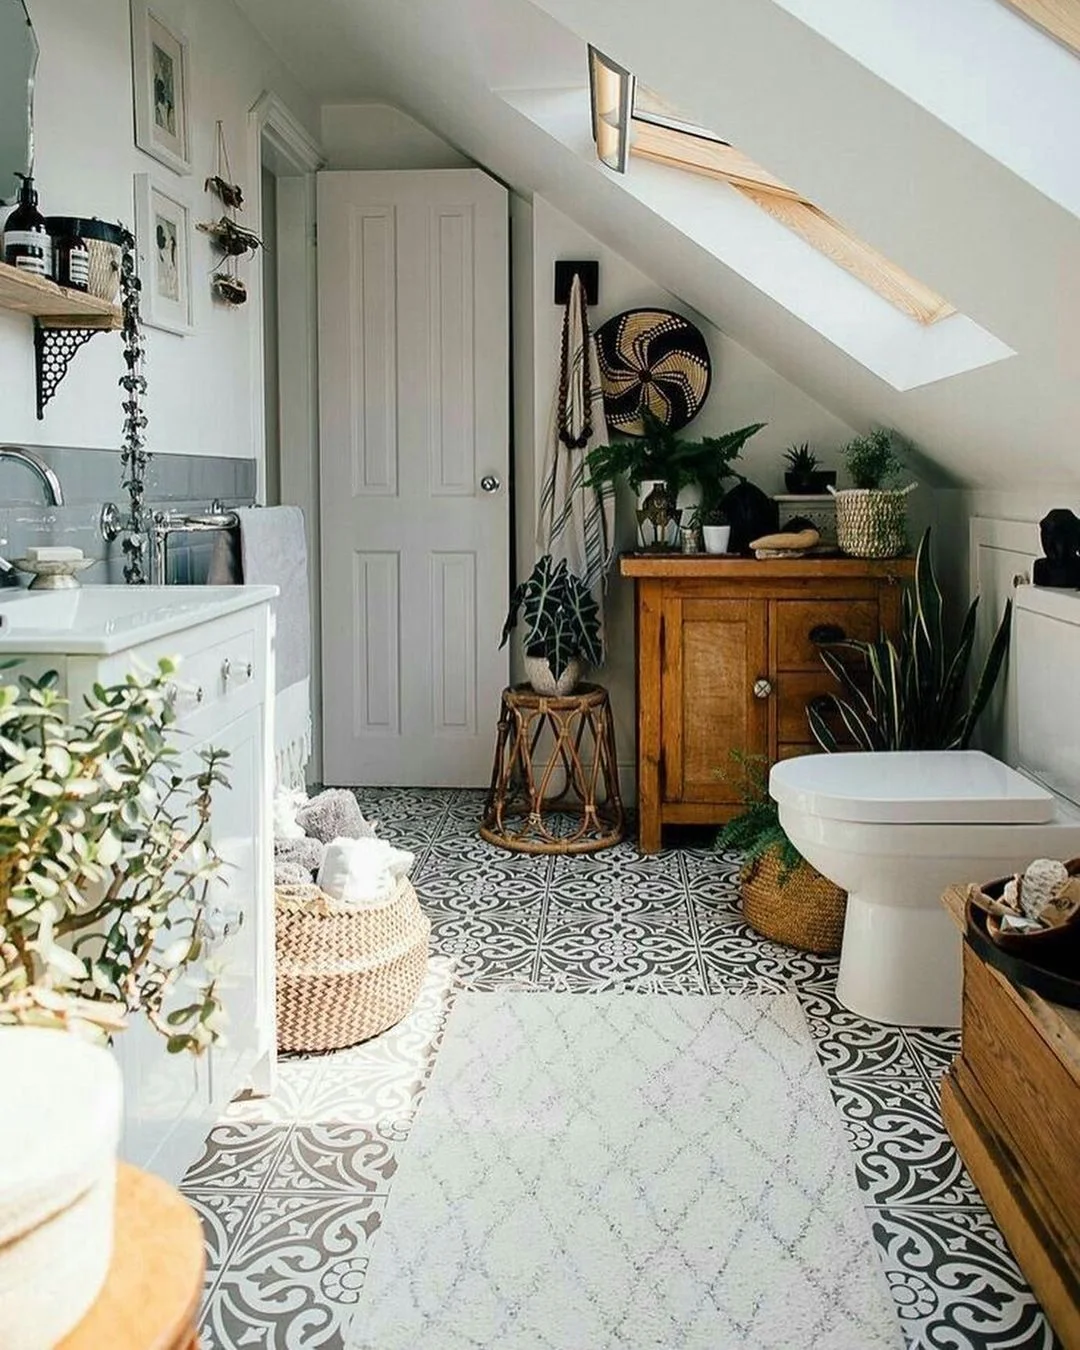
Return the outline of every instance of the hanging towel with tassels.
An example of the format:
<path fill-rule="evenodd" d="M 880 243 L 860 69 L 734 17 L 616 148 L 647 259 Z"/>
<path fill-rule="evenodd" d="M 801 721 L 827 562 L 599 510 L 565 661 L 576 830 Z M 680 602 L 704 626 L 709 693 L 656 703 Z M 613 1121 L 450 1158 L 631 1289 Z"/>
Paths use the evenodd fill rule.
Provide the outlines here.
<path fill-rule="evenodd" d="M 589 329 L 584 289 L 579 277 L 575 275 L 563 320 L 558 386 L 554 400 L 538 514 L 536 538 L 538 554 L 566 560 L 570 571 L 582 579 L 595 597 L 603 620 L 603 603 L 606 578 L 615 550 L 615 485 L 589 486 L 586 456 L 591 449 L 608 441 L 597 349 Z"/>

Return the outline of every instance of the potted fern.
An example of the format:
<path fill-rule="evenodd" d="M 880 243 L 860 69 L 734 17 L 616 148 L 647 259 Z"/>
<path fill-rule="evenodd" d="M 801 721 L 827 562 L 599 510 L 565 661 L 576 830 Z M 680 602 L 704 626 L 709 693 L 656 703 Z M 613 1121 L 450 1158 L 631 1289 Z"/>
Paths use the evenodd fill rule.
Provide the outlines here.
<path fill-rule="evenodd" d="M 890 558 L 899 556 L 907 550 L 907 497 L 915 485 L 899 488 L 895 484 L 903 470 L 903 462 L 895 446 L 893 433 L 882 427 L 849 442 L 841 452 L 853 486 L 842 490 L 830 488 L 836 499 L 837 539 L 841 551 L 851 556 L 863 558 Z"/>
<path fill-rule="evenodd" d="M 778 804 L 769 796 L 767 783 L 768 761 L 763 757 L 732 750 L 732 759 L 741 778 L 743 809 L 723 826 L 717 837 L 716 848 L 741 855 L 739 876 L 741 905 L 745 919 L 762 936 L 807 951 L 828 955 L 840 951 L 846 908 L 846 894 L 806 862 L 780 826 Z"/>
<path fill-rule="evenodd" d="M 809 703 L 807 713 L 810 729 L 819 745 L 829 752 L 850 748 L 873 751 L 966 749 L 1002 672 L 1009 648 L 1012 604 L 1008 601 L 977 678 L 969 682 L 979 602 L 974 598 L 954 635 L 949 632 L 943 598 L 933 564 L 930 528 L 926 530 L 917 549 L 913 582 L 903 595 L 900 631 L 896 643 L 884 635 L 875 642 L 848 640 L 819 649 L 822 661 L 841 687 L 838 693 L 820 695 Z"/>
<path fill-rule="evenodd" d="M 565 559 L 555 562 L 549 554 L 538 560 L 530 576 L 514 590 L 499 647 L 506 644 L 521 614 L 525 623 L 524 643 L 526 675 L 535 692 L 549 696 L 563 696 L 572 692 L 580 681 L 584 662 L 598 666 L 603 660 L 599 611 L 595 600 L 580 578 L 570 572 Z"/>

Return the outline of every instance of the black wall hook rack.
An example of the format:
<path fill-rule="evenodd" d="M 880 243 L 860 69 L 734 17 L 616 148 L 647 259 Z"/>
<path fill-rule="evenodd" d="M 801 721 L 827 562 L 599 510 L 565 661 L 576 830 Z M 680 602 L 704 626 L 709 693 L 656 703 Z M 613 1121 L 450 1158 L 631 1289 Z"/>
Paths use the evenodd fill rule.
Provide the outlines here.
<path fill-rule="evenodd" d="M 554 304 L 564 305 L 569 301 L 574 274 L 579 275 L 585 290 L 587 304 L 594 307 L 599 301 L 599 262 L 595 260 L 557 260 L 554 265 Z"/>

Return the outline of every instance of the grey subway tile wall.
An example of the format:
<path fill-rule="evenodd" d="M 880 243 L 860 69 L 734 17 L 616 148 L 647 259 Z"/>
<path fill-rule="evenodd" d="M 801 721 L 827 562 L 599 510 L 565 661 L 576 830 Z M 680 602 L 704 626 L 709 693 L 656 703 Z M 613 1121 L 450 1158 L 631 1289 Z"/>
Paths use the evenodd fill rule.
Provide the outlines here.
<path fill-rule="evenodd" d="M 53 468 L 61 481 L 65 504 L 61 507 L 46 506 L 41 485 L 33 473 L 16 464 L 0 461 L 0 557 L 21 558 L 30 544 L 65 544 L 81 548 L 86 556 L 99 560 L 81 578 L 86 584 L 123 584 L 123 564 L 120 540 L 107 544 L 100 532 L 100 513 L 105 502 L 114 502 L 124 510 L 126 496 L 122 489 L 119 451 L 70 447 L 27 446 Z M 217 499 L 230 508 L 254 503 L 256 460 L 188 455 L 160 455 L 152 461 L 148 475 L 147 500 L 150 509 L 203 512 Z M 167 578 L 170 584 L 204 584 L 213 552 L 212 536 L 177 533 L 170 538 L 167 560 Z"/>

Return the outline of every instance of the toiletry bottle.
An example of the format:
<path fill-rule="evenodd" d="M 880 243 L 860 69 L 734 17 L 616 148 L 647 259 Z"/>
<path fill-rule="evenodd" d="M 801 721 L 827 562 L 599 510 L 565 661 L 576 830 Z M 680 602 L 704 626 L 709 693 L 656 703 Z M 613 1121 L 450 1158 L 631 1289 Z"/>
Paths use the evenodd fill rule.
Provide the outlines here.
<path fill-rule="evenodd" d="M 75 221 L 67 221 L 62 231 L 52 235 L 53 253 L 53 279 L 60 285 L 86 292 L 89 287 L 90 254 L 88 244 L 77 231 Z"/>
<path fill-rule="evenodd" d="M 3 234 L 3 262 L 16 268 L 46 278 L 52 274 L 52 247 L 45 220 L 38 208 L 38 194 L 34 187 L 33 180 L 29 175 L 15 174 L 22 182 L 18 203 L 6 219 Z"/>

